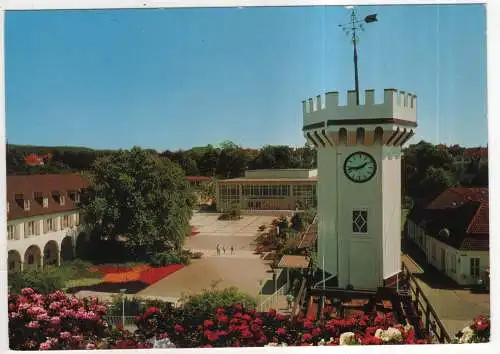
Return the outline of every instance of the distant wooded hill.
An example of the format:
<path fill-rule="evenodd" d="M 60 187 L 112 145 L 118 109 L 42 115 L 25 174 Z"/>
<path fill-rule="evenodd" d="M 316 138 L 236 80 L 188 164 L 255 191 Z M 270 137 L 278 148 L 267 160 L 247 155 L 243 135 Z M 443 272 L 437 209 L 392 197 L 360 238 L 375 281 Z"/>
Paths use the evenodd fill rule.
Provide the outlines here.
<path fill-rule="evenodd" d="M 243 176 L 247 169 L 316 168 L 316 151 L 309 145 L 297 148 L 281 145 L 268 145 L 259 149 L 245 148 L 237 145 L 229 140 L 217 146 L 210 145 L 183 150 L 158 152 L 154 150 L 148 150 L 152 153 L 167 158 L 179 164 L 187 175 L 196 176 L 206 176 L 220 178 L 234 178 Z M 488 166 L 472 160 L 467 166 L 456 166 L 453 159 L 464 154 L 465 149 L 457 145 L 452 146 L 436 145 L 422 141 L 404 149 L 404 161 L 402 167 L 403 194 L 415 200 L 421 199 L 425 201 L 436 196 L 449 187 L 458 185 L 483 187 L 488 186 Z M 98 150 L 85 147 L 65 146 L 35 146 L 7 144 L 7 174 L 16 174 L 77 172 L 90 170 L 93 163 L 100 156 L 116 152 L 116 150 Z M 463 179 L 464 175 L 468 175 L 468 182 Z"/>

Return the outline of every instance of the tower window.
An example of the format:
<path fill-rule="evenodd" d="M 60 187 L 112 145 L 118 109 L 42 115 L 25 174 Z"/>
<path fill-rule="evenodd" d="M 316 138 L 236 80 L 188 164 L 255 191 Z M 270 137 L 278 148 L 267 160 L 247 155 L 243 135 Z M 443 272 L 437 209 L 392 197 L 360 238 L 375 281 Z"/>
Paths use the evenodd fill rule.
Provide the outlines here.
<path fill-rule="evenodd" d="M 367 227 L 367 210 L 353 210 L 352 217 L 352 232 L 354 233 L 361 234 L 365 234 L 368 232 Z"/>

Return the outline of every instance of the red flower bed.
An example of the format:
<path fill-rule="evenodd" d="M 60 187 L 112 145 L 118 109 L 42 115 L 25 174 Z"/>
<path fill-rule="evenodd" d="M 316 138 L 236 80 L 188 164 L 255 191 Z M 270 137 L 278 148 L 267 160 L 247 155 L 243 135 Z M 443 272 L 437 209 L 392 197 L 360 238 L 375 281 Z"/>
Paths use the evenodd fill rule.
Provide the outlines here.
<path fill-rule="evenodd" d="M 91 266 L 90 271 L 99 272 L 104 274 L 103 282 L 116 284 L 137 281 L 150 285 L 183 268 L 184 266 L 180 264 L 172 264 L 167 266 L 155 268 L 150 266 L 145 265 L 135 266 L 135 267 L 111 265 L 103 265 L 92 267 Z"/>
<path fill-rule="evenodd" d="M 141 272 L 138 280 L 144 283 L 149 285 L 153 284 L 171 274 L 183 268 L 185 265 L 177 264 L 174 264 L 163 267 L 157 268 L 150 268 Z"/>

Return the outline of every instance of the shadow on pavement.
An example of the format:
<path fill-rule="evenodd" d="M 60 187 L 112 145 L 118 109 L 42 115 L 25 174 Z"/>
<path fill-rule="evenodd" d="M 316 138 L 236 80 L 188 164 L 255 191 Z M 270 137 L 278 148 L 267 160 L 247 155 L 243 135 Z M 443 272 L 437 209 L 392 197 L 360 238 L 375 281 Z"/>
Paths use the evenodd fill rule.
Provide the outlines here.
<path fill-rule="evenodd" d="M 144 289 L 149 285 L 139 281 L 131 281 L 133 282 L 117 283 L 101 283 L 93 285 L 87 286 L 79 286 L 70 288 L 66 291 L 69 293 L 76 293 L 80 291 L 92 291 L 97 292 L 116 293 L 120 293 L 120 289 L 126 289 L 125 294 L 135 294 Z"/>
<path fill-rule="evenodd" d="M 467 287 L 461 286 L 452 279 L 448 277 L 431 265 L 427 264 L 425 253 L 415 245 L 411 240 L 405 240 L 403 250 L 408 256 L 414 260 L 423 271 L 423 273 L 414 273 L 414 276 L 422 281 L 432 288 L 436 289 L 459 290 L 467 289 Z"/>
<path fill-rule="evenodd" d="M 261 290 L 261 294 L 264 295 L 272 295 L 275 291 L 275 285 L 273 280 L 269 278 L 263 285 Z M 283 271 L 277 280 L 276 284 L 277 288 L 276 290 L 281 288 L 286 282 L 286 273 L 287 272 Z"/>

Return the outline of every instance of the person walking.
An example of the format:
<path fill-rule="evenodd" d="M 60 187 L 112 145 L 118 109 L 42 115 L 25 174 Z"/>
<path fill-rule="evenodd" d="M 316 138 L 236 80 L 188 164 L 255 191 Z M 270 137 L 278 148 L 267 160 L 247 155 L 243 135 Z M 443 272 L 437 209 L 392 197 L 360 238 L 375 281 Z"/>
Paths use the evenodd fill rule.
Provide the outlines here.
<path fill-rule="evenodd" d="M 234 253 L 234 247 L 232 244 L 230 248 L 231 254 L 232 256 Z"/>
<path fill-rule="evenodd" d="M 218 243 L 216 248 L 217 252 L 217 256 L 220 256 L 220 246 Z"/>
<path fill-rule="evenodd" d="M 226 254 L 226 250 L 225 245 L 222 246 L 223 254 L 225 255 Z"/>

